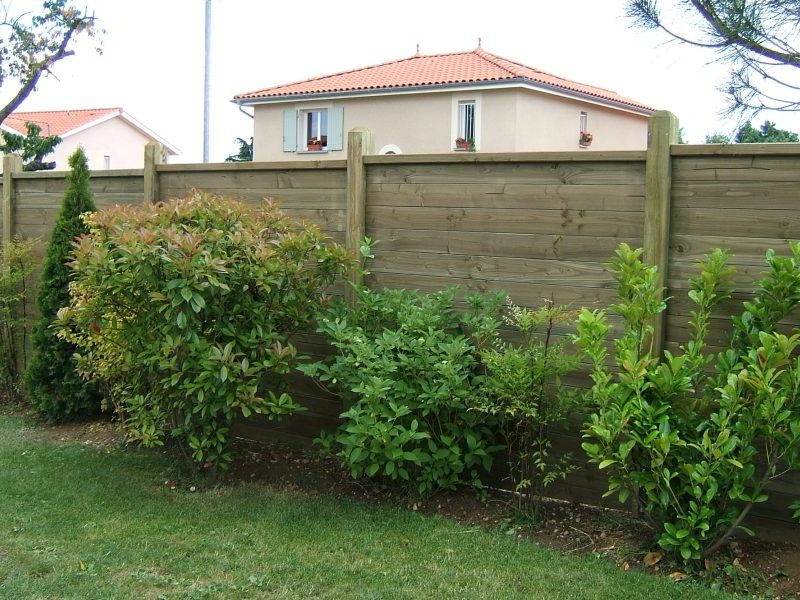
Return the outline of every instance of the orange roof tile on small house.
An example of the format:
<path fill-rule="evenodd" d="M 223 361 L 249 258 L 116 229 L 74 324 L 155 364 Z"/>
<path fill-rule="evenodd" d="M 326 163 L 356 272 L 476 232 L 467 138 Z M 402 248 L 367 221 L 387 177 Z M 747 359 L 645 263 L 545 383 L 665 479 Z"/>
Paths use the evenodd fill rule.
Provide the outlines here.
<path fill-rule="evenodd" d="M 37 111 L 22 112 L 18 111 L 11 114 L 3 121 L 2 128 L 24 135 L 27 131 L 25 123 L 32 122 L 42 127 L 42 135 L 57 135 L 63 139 L 94 126 L 114 118 L 119 117 L 146 136 L 162 144 L 170 155 L 175 155 L 180 152 L 177 148 L 134 119 L 120 107 L 108 108 L 77 109 L 65 110 Z"/>
<path fill-rule="evenodd" d="M 408 58 L 344 72 L 236 95 L 234 102 L 244 105 L 317 98 L 427 91 L 480 86 L 520 86 L 584 99 L 646 115 L 652 113 L 654 109 L 609 90 L 565 79 L 506 59 L 477 48 L 469 52 L 423 56 L 417 55 Z"/>

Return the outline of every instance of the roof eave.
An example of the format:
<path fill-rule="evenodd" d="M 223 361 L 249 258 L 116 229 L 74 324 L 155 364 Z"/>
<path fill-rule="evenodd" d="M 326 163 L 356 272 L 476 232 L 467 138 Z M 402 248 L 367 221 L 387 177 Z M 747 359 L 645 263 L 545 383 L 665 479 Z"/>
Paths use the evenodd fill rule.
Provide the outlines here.
<path fill-rule="evenodd" d="M 417 93 L 448 90 L 501 87 L 524 87 L 603 105 L 645 116 L 651 115 L 655 110 L 557 86 L 535 81 L 525 78 L 509 78 L 495 80 L 422 85 L 412 86 L 379 88 L 316 93 L 297 94 L 278 96 L 265 96 L 250 98 L 235 98 L 231 101 L 241 106 L 251 106 L 259 104 L 271 104 L 341 98 L 379 96 L 384 95 Z"/>

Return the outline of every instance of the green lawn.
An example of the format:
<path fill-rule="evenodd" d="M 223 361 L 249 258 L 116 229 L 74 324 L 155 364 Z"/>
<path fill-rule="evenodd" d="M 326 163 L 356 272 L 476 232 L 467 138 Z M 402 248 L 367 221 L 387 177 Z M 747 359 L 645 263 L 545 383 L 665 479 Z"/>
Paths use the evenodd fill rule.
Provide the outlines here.
<path fill-rule="evenodd" d="M 30 439 L 30 424 L 20 417 L 0 415 L 0 599 L 72 598 L 490 598 L 629 599 L 638 598 L 726 598 L 723 594 L 619 569 L 602 559 L 567 557 L 509 537 L 396 508 L 368 506 L 342 499 L 271 491 L 253 484 L 204 493 L 170 490 L 163 483 L 170 477 L 166 461 L 157 454 L 95 449 L 78 444 L 54 444 Z"/>

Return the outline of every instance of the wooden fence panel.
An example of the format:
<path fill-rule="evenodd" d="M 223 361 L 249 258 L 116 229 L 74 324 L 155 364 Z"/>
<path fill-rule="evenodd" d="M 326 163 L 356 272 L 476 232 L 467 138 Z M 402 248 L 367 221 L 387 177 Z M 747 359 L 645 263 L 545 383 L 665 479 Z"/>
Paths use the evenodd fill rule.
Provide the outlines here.
<path fill-rule="evenodd" d="M 692 335 L 688 322 L 693 305 L 687 298 L 688 278 L 697 274 L 696 262 L 717 247 L 731 251 L 730 263 L 736 268 L 734 279 L 736 292 L 732 299 L 718 306 L 711 321 L 708 340 L 712 350 L 723 350 L 729 342 L 731 327 L 730 315 L 741 312 L 743 302 L 751 297 L 756 281 L 764 275 L 766 250 L 773 249 L 778 253 L 789 254 L 789 240 L 800 239 L 800 152 L 796 147 L 768 148 L 744 145 L 729 149 L 734 154 L 724 156 L 709 154 L 713 147 L 673 148 L 673 180 L 668 295 L 674 298 L 669 305 L 667 317 L 667 345 L 673 352 Z M 770 531 L 793 530 L 787 505 L 800 493 L 800 473 L 795 472 L 771 486 L 770 501 L 753 511 L 759 527 Z M 795 315 L 782 326 L 785 331 L 800 325 L 800 316 Z"/>
<path fill-rule="evenodd" d="M 466 163 L 413 163 L 408 156 L 391 165 L 384 157 L 381 163 L 367 165 L 367 235 L 378 241 L 370 270 L 374 286 L 403 287 L 428 291 L 451 285 L 461 285 L 465 291 L 506 290 L 520 304 L 540 304 L 542 298 L 552 296 L 558 303 L 592 304 L 612 298 L 608 290 L 611 280 L 604 265 L 614 248 L 623 240 L 637 246 L 642 242 L 644 196 L 644 157 L 627 160 L 596 162 L 577 152 L 567 160 L 548 162 L 494 162 L 477 157 Z"/>
<path fill-rule="evenodd" d="M 346 164 L 340 161 L 329 161 L 332 165 L 317 163 L 318 169 L 308 168 L 308 163 L 245 163 L 198 165 L 162 165 L 158 167 L 160 196 L 161 200 L 186 196 L 194 189 L 231 197 L 250 204 L 259 205 L 266 199 L 274 201 L 290 216 L 313 222 L 337 241 L 343 241 L 346 228 Z"/>
<path fill-rule="evenodd" d="M 459 302 L 469 293 L 505 289 L 516 303 L 535 307 L 545 298 L 576 307 L 604 308 L 615 301 L 615 286 L 606 266 L 619 242 L 644 247 L 645 152 L 590 152 L 481 154 L 367 156 L 362 160 L 366 170 L 365 234 L 378 242 L 367 282 L 370 286 L 435 291 L 451 285 L 460 285 Z M 717 246 L 731 249 L 736 293 L 714 311 L 710 326 L 709 350 L 723 350 L 730 332 L 730 314 L 737 312 L 763 272 L 766 249 L 787 252 L 789 240 L 800 238 L 800 148 L 788 145 L 671 146 L 671 198 L 667 293 L 671 298 L 665 324 L 665 347 L 674 353 L 692 335 L 687 323 L 693 307 L 686 294 L 688 278 L 696 274 L 695 262 Z M 152 164 L 152 190 L 160 200 L 186 196 L 193 188 L 233 197 L 254 205 L 271 198 L 291 216 L 315 222 L 337 242 L 346 242 L 347 226 L 347 161 L 173 165 Z M 307 411 L 274 423 L 255 417 L 238 423 L 236 434 L 251 439 L 279 438 L 307 444 L 322 431 L 335 428 L 343 401 L 299 374 L 289 377 L 289 388 Z M 65 190 L 64 172 L 13 174 L 12 226 L 22 236 L 48 238 Z M 94 172 L 91 184 L 99 207 L 143 202 L 145 170 Z M 551 488 L 558 498 L 614 506 L 614 501 L 600 499 L 606 483 L 602 474 L 592 464 Z M 773 486 L 774 497 L 755 514 L 759 527 L 788 531 L 789 515 L 782 505 L 798 496 L 800 473 Z M 323 357 L 332 351 L 318 335 L 309 332 L 297 338 L 299 351 L 313 357 Z M 556 435 L 555 450 L 582 456 L 577 424 Z M 565 384 L 582 388 L 588 385 L 585 366 Z M 561 340 L 571 332 L 562 325 L 555 334 Z M 799 323 L 795 317 L 782 325 L 786 330 Z M 343 294 L 343 284 L 337 284 L 332 293 Z M 610 321 L 618 326 L 619 318 L 611 314 Z"/>

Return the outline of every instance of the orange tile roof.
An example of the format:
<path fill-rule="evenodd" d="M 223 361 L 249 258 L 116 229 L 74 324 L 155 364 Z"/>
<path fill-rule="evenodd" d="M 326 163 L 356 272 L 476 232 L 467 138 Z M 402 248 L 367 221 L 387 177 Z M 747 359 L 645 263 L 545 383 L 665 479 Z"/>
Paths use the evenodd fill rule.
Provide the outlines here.
<path fill-rule="evenodd" d="M 412 57 L 349 71 L 236 95 L 235 100 L 242 101 L 264 99 L 277 100 L 284 97 L 330 94 L 399 88 L 485 83 L 512 80 L 541 85 L 593 97 L 645 111 L 653 111 L 650 107 L 609 90 L 565 79 L 497 56 L 478 48 L 469 52 Z"/>
<path fill-rule="evenodd" d="M 26 133 L 25 123 L 33 122 L 41 126 L 43 135 L 56 135 L 63 136 L 76 129 L 111 114 L 122 114 L 122 108 L 97 108 L 95 109 L 86 109 L 51 111 L 27 112 L 14 112 L 3 121 L 4 125 L 22 134 Z"/>

